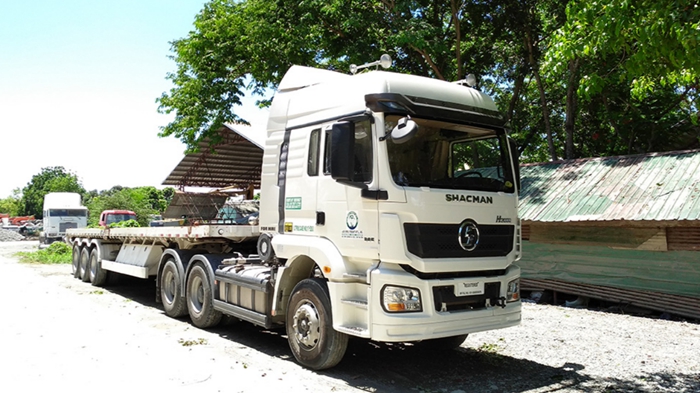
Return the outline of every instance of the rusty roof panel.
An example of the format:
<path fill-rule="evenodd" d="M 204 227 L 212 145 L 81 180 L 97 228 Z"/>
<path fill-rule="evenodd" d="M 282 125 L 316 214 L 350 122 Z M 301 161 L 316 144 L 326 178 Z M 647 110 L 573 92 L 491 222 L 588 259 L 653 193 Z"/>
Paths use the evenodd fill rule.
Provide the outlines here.
<path fill-rule="evenodd" d="M 209 139 L 204 141 L 199 146 L 200 152 L 187 154 L 162 184 L 176 186 L 182 189 L 187 186 L 221 188 L 233 186 L 245 188 L 252 184 L 254 188 L 260 188 L 260 174 L 262 163 L 263 150 L 262 145 L 263 133 L 252 130 L 244 126 L 227 124 L 218 131 L 222 140 L 211 148 Z"/>
<path fill-rule="evenodd" d="M 617 220 L 635 221 L 700 220 L 700 150 L 613 157 L 590 158 L 537 164 L 526 164 L 521 167 L 522 189 L 520 200 L 520 217 L 524 220 L 547 222 L 606 221 Z"/>

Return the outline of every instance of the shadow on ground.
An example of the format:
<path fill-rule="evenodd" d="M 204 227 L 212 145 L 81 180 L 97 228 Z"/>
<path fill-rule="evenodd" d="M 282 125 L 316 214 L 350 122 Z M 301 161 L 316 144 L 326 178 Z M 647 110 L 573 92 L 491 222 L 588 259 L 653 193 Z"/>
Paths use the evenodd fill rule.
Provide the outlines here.
<path fill-rule="evenodd" d="M 441 352 L 436 352 L 408 344 L 387 344 L 352 338 L 343 361 L 334 368 L 317 373 L 345 381 L 348 385 L 362 390 L 384 392 L 452 392 L 460 390 L 467 393 L 496 392 L 653 392 L 663 391 L 684 392 L 700 392 L 700 374 L 671 374 L 663 373 L 633 376 L 626 380 L 611 378 L 594 378 L 586 374 L 584 366 L 572 363 L 557 367 L 548 366 L 532 360 L 504 356 L 488 348 L 472 348 L 468 339 L 459 349 Z M 247 346 L 270 356 L 295 362 L 287 343 L 286 333 L 283 328 L 268 330 L 244 322 L 222 326 L 209 330 L 234 344 Z M 151 280 L 144 280 L 121 276 L 118 281 L 103 289 L 163 312 L 162 307 L 156 302 L 155 283 Z M 183 323 L 189 323 L 187 318 L 182 318 Z"/>

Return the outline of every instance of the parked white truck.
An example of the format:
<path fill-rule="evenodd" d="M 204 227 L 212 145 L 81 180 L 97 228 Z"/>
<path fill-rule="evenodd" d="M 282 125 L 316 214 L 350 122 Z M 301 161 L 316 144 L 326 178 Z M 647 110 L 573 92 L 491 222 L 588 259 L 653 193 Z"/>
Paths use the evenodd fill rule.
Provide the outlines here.
<path fill-rule="evenodd" d="M 207 225 L 168 227 L 68 230 L 67 240 L 73 247 L 74 275 L 99 286 L 105 284 L 108 271 L 156 280 L 157 296 L 168 316 L 177 317 L 188 314 L 194 325 L 203 328 L 214 326 L 226 315 L 266 327 L 286 326 L 289 344 L 297 361 L 312 370 L 335 366 L 344 356 L 349 335 L 384 342 L 424 342 L 444 348 L 460 346 L 469 333 L 513 326 L 520 323 L 519 268 L 513 264 L 521 256 L 520 223 L 517 212 L 518 166 L 514 146 L 507 137 L 504 122 L 491 98 L 467 86 L 426 78 L 374 70 L 354 75 L 295 66 L 283 78 L 270 109 L 262 167 L 259 225 Z"/>
<path fill-rule="evenodd" d="M 43 205 L 43 230 L 40 234 L 40 243 L 44 244 L 48 244 L 62 239 L 65 234 L 67 229 L 74 228 L 82 228 L 87 226 L 88 209 L 81 205 L 81 197 L 79 193 L 63 192 L 54 192 L 45 195 Z"/>

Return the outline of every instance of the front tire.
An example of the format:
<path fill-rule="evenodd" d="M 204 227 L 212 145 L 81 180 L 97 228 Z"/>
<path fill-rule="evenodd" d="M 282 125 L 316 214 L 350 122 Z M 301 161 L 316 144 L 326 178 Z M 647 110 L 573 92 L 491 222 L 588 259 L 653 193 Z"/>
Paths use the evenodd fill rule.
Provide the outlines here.
<path fill-rule="evenodd" d="M 160 276 L 160 295 L 164 310 L 167 315 L 174 318 L 178 318 L 187 314 L 187 308 L 182 289 L 180 273 L 174 260 L 170 259 L 166 262 Z"/>
<path fill-rule="evenodd" d="M 83 247 L 80 254 L 79 274 L 79 278 L 84 282 L 89 282 L 90 280 L 89 275 L 89 271 L 90 249 L 87 247 Z"/>
<path fill-rule="evenodd" d="M 187 308 L 191 319 L 194 325 L 200 328 L 208 328 L 218 325 L 222 318 L 222 313 L 214 309 L 213 302 L 213 294 L 211 281 L 207 272 L 202 265 L 198 264 L 191 269 L 187 281 Z"/>
<path fill-rule="evenodd" d="M 286 319 L 286 328 L 289 344 L 293 354 L 299 363 L 308 368 L 315 370 L 320 370 L 330 368 L 338 364 L 345 354 L 348 343 L 348 336 L 333 329 L 331 308 L 327 285 L 324 280 L 316 278 L 302 280 L 296 285 L 288 303 Z"/>

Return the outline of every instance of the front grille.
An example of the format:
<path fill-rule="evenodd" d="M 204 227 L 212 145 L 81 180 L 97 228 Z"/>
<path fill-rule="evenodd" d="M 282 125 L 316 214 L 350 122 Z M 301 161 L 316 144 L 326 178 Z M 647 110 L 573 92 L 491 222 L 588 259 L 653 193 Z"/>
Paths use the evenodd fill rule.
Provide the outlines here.
<path fill-rule="evenodd" d="M 491 307 L 498 305 L 500 294 L 500 282 L 484 283 L 484 294 L 480 295 L 458 297 L 454 295 L 454 285 L 438 286 L 433 287 L 434 306 L 437 312 L 447 312 L 465 310 L 475 310 L 486 309 L 486 299 L 488 299 Z"/>
<path fill-rule="evenodd" d="M 77 228 L 77 223 L 73 222 L 66 222 L 62 223 L 59 223 L 59 232 L 61 233 L 65 233 L 67 229 L 76 228 Z"/>
<path fill-rule="evenodd" d="M 478 225 L 479 235 L 479 243 L 473 251 L 465 251 L 459 244 L 459 224 L 436 224 L 414 223 L 404 223 L 404 229 L 407 247 L 409 252 L 421 258 L 449 258 L 490 257 L 505 256 L 512 251 L 515 227 L 511 225 Z"/>

